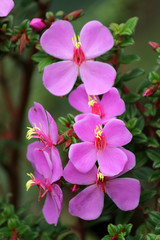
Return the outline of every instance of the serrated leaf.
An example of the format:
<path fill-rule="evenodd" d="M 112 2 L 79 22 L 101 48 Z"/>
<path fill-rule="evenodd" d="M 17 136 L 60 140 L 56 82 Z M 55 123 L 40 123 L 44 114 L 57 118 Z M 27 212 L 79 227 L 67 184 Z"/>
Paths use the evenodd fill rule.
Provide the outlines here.
<path fill-rule="evenodd" d="M 144 74 L 144 70 L 141 68 L 137 68 L 128 73 L 122 76 L 121 80 L 124 81 L 128 81 L 135 78 L 140 76 Z"/>
<path fill-rule="evenodd" d="M 141 134 L 135 136 L 133 140 L 135 143 L 146 143 L 147 142 L 147 138 L 145 134 L 141 133 Z"/>
<path fill-rule="evenodd" d="M 160 150 L 158 149 L 147 149 L 146 152 L 147 156 L 153 161 L 159 162 L 160 164 Z"/>
<path fill-rule="evenodd" d="M 149 181 L 153 181 L 160 180 L 160 170 L 155 170 L 151 175 L 150 174 Z"/>
<path fill-rule="evenodd" d="M 122 64 L 129 64 L 140 60 L 140 57 L 136 55 L 124 55 L 123 57 L 119 58 L 119 62 Z"/>
<path fill-rule="evenodd" d="M 134 39 L 130 37 L 130 38 L 123 40 L 123 41 L 120 45 L 120 47 L 126 47 L 134 44 Z"/>
<path fill-rule="evenodd" d="M 131 94 L 126 94 L 123 99 L 124 99 L 125 103 L 132 103 L 138 101 L 141 97 L 141 96 L 135 93 L 129 93 Z"/>
<path fill-rule="evenodd" d="M 47 57 L 41 61 L 40 62 L 38 65 L 38 68 L 39 72 L 43 71 L 44 67 L 53 63 L 54 61 L 52 57 L 49 56 Z"/>
<path fill-rule="evenodd" d="M 125 34 L 130 35 L 134 32 L 137 22 L 138 22 L 138 17 L 134 17 L 132 18 L 131 18 L 128 20 L 127 21 L 125 24 L 122 32 L 121 35 L 127 35 Z"/>
<path fill-rule="evenodd" d="M 155 190 L 145 189 L 147 190 L 143 190 L 141 193 L 140 199 L 140 203 L 143 203 L 154 197 L 157 193 L 156 190 Z"/>
<path fill-rule="evenodd" d="M 137 152 L 135 153 L 136 157 L 136 167 L 139 167 L 144 165 L 147 161 L 148 160 L 146 155 L 144 151 L 139 151 L 141 152 Z"/>
<path fill-rule="evenodd" d="M 143 167 L 139 168 L 135 170 L 134 169 L 134 174 L 139 178 L 144 180 L 148 180 L 149 177 L 153 171 L 151 168 L 147 167 Z"/>
<path fill-rule="evenodd" d="M 159 146 L 159 142 L 153 137 L 148 137 L 148 145 L 149 147 L 153 147 L 157 148 Z"/>
<path fill-rule="evenodd" d="M 118 233 L 118 229 L 117 226 L 113 225 L 114 224 L 109 224 L 108 227 L 108 233 L 111 235 L 115 235 L 113 234 Z"/>

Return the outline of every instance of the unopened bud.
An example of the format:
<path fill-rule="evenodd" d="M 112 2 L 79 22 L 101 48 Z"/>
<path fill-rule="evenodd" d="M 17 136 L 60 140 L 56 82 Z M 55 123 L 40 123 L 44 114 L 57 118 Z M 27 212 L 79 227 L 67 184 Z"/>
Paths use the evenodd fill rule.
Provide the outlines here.
<path fill-rule="evenodd" d="M 157 91 L 159 84 L 153 86 L 152 87 L 147 89 L 144 93 L 144 97 L 148 97 L 151 96 Z"/>
<path fill-rule="evenodd" d="M 70 13 L 62 19 L 66 20 L 71 20 L 75 19 L 79 17 L 83 11 L 82 9 L 78 10 L 77 10 Z"/>
<path fill-rule="evenodd" d="M 41 31 L 46 28 L 46 25 L 41 18 L 33 18 L 30 23 L 30 27 L 35 30 L 37 31 Z"/>
<path fill-rule="evenodd" d="M 156 49 L 160 47 L 160 44 L 159 44 L 155 42 L 149 41 L 149 45 L 151 46 L 154 51 L 156 51 Z"/>
<path fill-rule="evenodd" d="M 74 184 L 72 188 L 72 192 L 76 192 L 80 189 L 79 185 L 75 184 Z"/>

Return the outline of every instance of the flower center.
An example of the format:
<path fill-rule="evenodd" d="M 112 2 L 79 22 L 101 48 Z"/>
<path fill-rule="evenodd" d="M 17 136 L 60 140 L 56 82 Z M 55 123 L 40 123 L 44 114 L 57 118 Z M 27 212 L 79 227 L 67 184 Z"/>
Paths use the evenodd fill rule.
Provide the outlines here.
<path fill-rule="evenodd" d="M 42 151 L 46 149 L 47 147 L 51 147 L 53 144 L 52 145 L 52 141 L 42 130 L 42 126 L 39 122 L 40 127 L 41 125 L 41 130 L 39 127 L 38 128 L 34 122 L 34 126 L 33 128 L 29 127 L 26 127 L 30 130 L 27 131 L 26 137 L 29 141 L 32 138 L 38 138 L 40 142 L 41 141 L 44 144 L 44 148 L 43 149 L 39 149 Z"/>
<path fill-rule="evenodd" d="M 88 94 L 88 104 L 90 108 L 91 106 L 92 113 L 95 114 L 99 115 L 101 118 L 103 114 L 102 113 L 102 109 L 100 103 L 98 103 L 98 101 L 96 97 L 97 96 L 92 95 L 94 96 L 89 96 Z"/>
<path fill-rule="evenodd" d="M 106 179 L 104 175 L 103 177 L 103 175 L 100 171 L 98 167 L 97 177 L 96 182 L 97 188 L 101 190 L 102 192 L 106 192 Z"/>
<path fill-rule="evenodd" d="M 34 175 L 32 173 L 28 174 L 27 172 L 27 174 L 31 179 L 27 181 L 26 185 L 26 189 L 27 191 L 29 190 L 31 186 L 37 185 L 37 186 L 39 190 L 39 199 L 44 197 L 45 196 L 47 192 L 51 192 L 52 191 L 52 187 L 47 178 L 45 181 L 44 181 L 40 179 L 34 177 Z M 43 194 L 42 192 L 43 190 Z"/>
<path fill-rule="evenodd" d="M 72 37 L 73 46 L 74 44 L 73 57 L 73 62 L 75 62 L 79 67 L 82 63 L 82 62 L 86 60 L 84 53 L 82 49 L 80 39 L 78 35 L 78 42 L 77 39 L 76 35 L 74 35 L 74 40 Z"/>
<path fill-rule="evenodd" d="M 97 151 L 101 150 L 99 151 L 104 151 L 106 147 L 106 144 L 104 135 L 102 130 L 102 126 L 99 124 L 100 125 L 95 127 L 97 128 L 94 130 L 96 139 L 95 140 L 95 146 Z"/>

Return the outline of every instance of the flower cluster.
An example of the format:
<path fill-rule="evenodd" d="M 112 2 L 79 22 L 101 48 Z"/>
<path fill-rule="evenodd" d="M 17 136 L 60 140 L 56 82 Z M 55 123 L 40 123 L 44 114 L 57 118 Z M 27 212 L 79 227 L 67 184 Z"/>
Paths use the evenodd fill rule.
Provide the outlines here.
<path fill-rule="evenodd" d="M 140 184 L 138 180 L 129 178 L 121 178 L 120 176 L 130 170 L 135 166 L 135 157 L 133 153 L 123 147 L 131 141 L 132 136 L 122 120 L 115 118 L 125 112 L 125 105 L 117 89 L 113 87 L 116 75 L 114 68 L 108 64 L 96 61 L 95 58 L 100 55 L 111 49 L 114 43 L 112 35 L 107 28 L 97 21 L 88 22 L 82 29 L 77 39 L 72 26 L 68 21 L 60 20 L 53 23 L 49 29 L 45 31 L 40 40 L 41 46 L 46 52 L 56 58 L 64 59 L 45 67 L 43 77 L 44 86 L 54 95 L 61 96 L 69 93 L 73 87 L 78 75 L 80 76 L 83 83 L 70 93 L 68 98 L 71 105 L 82 113 L 76 116 L 72 131 L 81 142 L 71 144 L 68 154 L 69 160 L 63 171 L 59 153 L 56 147 L 59 143 L 58 138 L 58 128 L 53 118 L 40 104 L 35 102 L 33 107 L 29 111 L 28 117 L 32 127 L 28 127 L 27 139 L 35 138 L 39 140 L 29 144 L 27 152 L 27 158 L 31 163 L 34 169 L 34 174 L 28 174 L 31 179 L 26 184 L 27 190 L 32 186 L 37 185 L 39 190 L 39 198 L 46 196 L 43 212 L 45 218 L 48 223 L 56 225 L 61 212 L 63 195 L 60 187 L 61 177 L 70 183 L 74 185 L 73 192 L 80 190 L 81 185 L 88 185 L 85 189 L 79 192 L 69 203 L 69 212 L 73 215 L 86 220 L 92 220 L 98 218 L 102 212 L 104 203 L 104 194 L 107 194 L 120 209 L 126 211 L 136 208 L 139 202 L 140 190 Z"/>

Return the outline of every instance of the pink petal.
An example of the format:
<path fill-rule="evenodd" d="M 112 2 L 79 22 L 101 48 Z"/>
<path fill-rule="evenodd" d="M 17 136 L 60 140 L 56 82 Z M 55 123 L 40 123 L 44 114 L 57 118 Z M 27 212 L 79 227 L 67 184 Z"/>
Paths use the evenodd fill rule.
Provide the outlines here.
<path fill-rule="evenodd" d="M 70 105 L 79 111 L 84 113 L 88 113 L 91 112 L 91 109 L 88 104 L 88 96 L 85 89 L 84 84 L 79 85 L 76 89 L 71 92 L 68 98 Z"/>
<path fill-rule="evenodd" d="M 74 39 L 74 34 L 75 34 L 71 23 L 67 21 L 61 20 L 54 22 L 49 29 L 44 32 L 40 40 L 40 43 L 43 49 L 49 54 L 57 58 L 68 60 L 72 60 L 73 56 L 73 52 L 74 46 L 72 40 L 73 37 Z"/>
<path fill-rule="evenodd" d="M 56 147 L 53 146 L 51 149 L 51 153 L 52 167 L 52 174 L 51 183 L 54 182 L 55 182 L 60 179 L 63 174 L 62 162 L 58 151 Z"/>
<path fill-rule="evenodd" d="M 27 153 L 26 158 L 29 160 L 27 161 L 34 162 L 34 153 L 33 155 L 34 151 L 34 150 L 38 150 L 43 148 L 44 146 L 42 142 L 36 141 L 28 145 L 27 149 Z"/>
<path fill-rule="evenodd" d="M 81 142 L 83 143 L 72 144 L 69 151 L 69 158 L 76 169 L 81 172 L 85 173 L 91 170 L 93 167 L 96 161 L 97 153 L 95 148 L 94 143 L 84 142 L 85 143 Z"/>
<path fill-rule="evenodd" d="M 58 130 L 57 125 L 55 121 L 52 117 L 49 112 L 46 112 L 47 114 L 48 121 L 49 125 L 48 123 L 49 127 L 49 136 L 52 140 L 53 144 L 57 145 L 55 144 L 57 144 L 58 136 Z"/>
<path fill-rule="evenodd" d="M 135 159 L 135 155 L 130 151 L 122 147 L 120 149 L 126 154 L 127 158 L 127 162 L 123 170 L 119 175 L 121 175 L 129 171 L 135 167 L 136 163 Z"/>
<path fill-rule="evenodd" d="M 42 105 L 36 102 L 34 102 L 34 106 L 30 108 L 28 114 L 28 118 L 32 126 L 35 127 L 35 124 L 40 130 L 41 128 L 43 132 L 47 135 L 48 135 L 48 122 L 47 118 L 46 113 Z"/>
<path fill-rule="evenodd" d="M 13 0 L 0 0 L 0 17 L 6 17 L 10 12 L 13 8 L 14 7 L 14 3 Z"/>
<path fill-rule="evenodd" d="M 89 113 L 86 117 L 81 120 L 77 122 L 73 125 L 74 130 L 78 137 L 83 141 L 94 142 L 95 140 L 95 130 L 97 126 L 102 125 L 102 123 L 100 117 L 97 115 Z"/>
<path fill-rule="evenodd" d="M 80 67 L 80 74 L 81 78 L 84 83 L 86 91 L 88 95 L 98 95 L 103 94 L 110 90 L 114 83 L 116 76 L 116 72 L 114 68 L 110 65 L 109 64 L 96 61 L 89 60 L 82 63 Z"/>
<path fill-rule="evenodd" d="M 122 100 L 118 91 L 116 88 L 111 88 L 108 92 L 104 94 L 102 98 L 101 103 L 103 110 L 103 114 L 104 114 L 102 118 L 103 123 L 107 121 L 109 119 L 122 114 L 125 110 L 125 104 L 123 100 Z"/>
<path fill-rule="evenodd" d="M 103 209 L 104 201 L 104 194 L 102 191 L 98 191 L 97 186 L 95 185 L 91 185 L 77 195 L 72 199 L 70 200 L 69 205 L 69 212 L 74 216 L 80 217 L 81 218 L 85 220 L 91 220 L 95 219 L 99 217 Z"/>
<path fill-rule="evenodd" d="M 131 141 L 132 137 L 132 135 L 126 127 L 124 122 L 120 120 L 116 119 L 111 119 L 113 120 L 109 120 L 103 129 L 103 132 L 105 136 L 107 146 L 108 145 L 114 147 L 119 147 L 127 144 Z"/>
<path fill-rule="evenodd" d="M 89 59 L 94 58 L 103 54 L 107 51 L 113 47 L 114 43 L 113 37 L 107 27 L 106 27 L 101 23 L 98 21 L 91 21 L 86 24 L 85 24 L 80 33 L 80 39 L 82 46 L 86 59 Z"/>
<path fill-rule="evenodd" d="M 105 151 L 103 152 L 99 151 L 97 156 L 100 169 L 103 175 L 110 177 L 119 174 L 123 170 L 127 161 L 127 157 L 125 153 L 119 149 L 117 148 L 106 147 Z"/>
<path fill-rule="evenodd" d="M 63 197 L 62 192 L 60 188 L 57 184 L 54 184 L 53 186 L 53 190 L 52 192 L 47 194 L 47 195 L 43 209 L 43 214 L 46 220 L 49 224 L 53 224 L 57 225 L 58 220 L 61 212 L 62 205 L 62 201 Z"/>
<path fill-rule="evenodd" d="M 76 115 L 74 119 L 75 121 L 76 122 L 77 122 L 88 116 L 88 113 L 84 114 L 80 114 Z"/>
<path fill-rule="evenodd" d="M 51 180 L 50 179 L 52 176 L 52 164 L 49 154 L 45 151 L 40 151 L 37 149 L 33 151 L 34 159 L 34 164 L 36 169 L 34 169 L 46 179 L 47 179 Z"/>
<path fill-rule="evenodd" d="M 107 193 L 109 196 L 121 210 L 126 211 L 135 209 L 138 206 L 140 194 L 140 183 L 138 180 L 129 178 L 118 178 L 120 179 L 115 179 L 108 181 L 106 185 L 106 189 Z"/>
<path fill-rule="evenodd" d="M 78 74 L 78 66 L 71 61 L 62 61 L 60 62 L 54 63 L 45 67 L 44 69 L 43 80 L 44 85 L 48 91 L 57 96 L 61 96 L 65 95 L 70 92 L 77 78 Z"/>
<path fill-rule="evenodd" d="M 63 176 L 65 180 L 73 184 L 86 185 L 92 184 L 96 182 L 97 169 L 95 165 L 91 170 L 86 173 L 79 172 L 74 166 L 70 160 L 64 169 L 64 171 Z"/>

